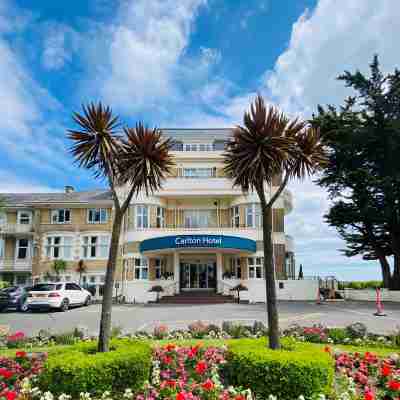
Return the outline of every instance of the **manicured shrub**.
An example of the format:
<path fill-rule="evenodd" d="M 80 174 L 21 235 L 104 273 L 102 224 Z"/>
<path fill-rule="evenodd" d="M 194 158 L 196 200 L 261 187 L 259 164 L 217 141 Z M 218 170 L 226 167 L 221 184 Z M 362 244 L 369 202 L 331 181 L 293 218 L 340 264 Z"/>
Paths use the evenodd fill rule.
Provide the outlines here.
<path fill-rule="evenodd" d="M 340 328 L 331 328 L 329 329 L 328 330 L 328 337 L 336 344 L 344 343 L 345 341 L 348 336 L 346 329 Z"/>
<path fill-rule="evenodd" d="M 230 384 L 251 388 L 258 398 L 267 399 L 271 394 L 282 400 L 295 399 L 302 395 L 308 398 L 315 394 L 326 393 L 331 389 L 334 373 L 334 365 L 332 357 L 327 353 L 311 344 L 303 343 L 290 344 L 290 346 L 285 346 L 285 340 L 283 340 L 284 350 L 271 350 L 266 347 L 266 339 L 242 339 L 229 342 L 227 361 L 225 369 L 225 374 Z"/>
<path fill-rule="evenodd" d="M 97 346 L 95 342 L 80 343 L 63 349 L 55 354 L 50 354 L 43 371 L 39 378 L 39 387 L 55 394 L 67 393 L 78 398 L 80 392 L 88 392 L 94 394 L 100 394 L 105 391 L 122 392 L 127 388 L 134 390 L 140 389 L 144 382 L 149 379 L 151 363 L 151 347 L 146 343 L 127 340 L 112 340 L 111 345 L 111 351 L 99 354 L 96 350 Z"/>

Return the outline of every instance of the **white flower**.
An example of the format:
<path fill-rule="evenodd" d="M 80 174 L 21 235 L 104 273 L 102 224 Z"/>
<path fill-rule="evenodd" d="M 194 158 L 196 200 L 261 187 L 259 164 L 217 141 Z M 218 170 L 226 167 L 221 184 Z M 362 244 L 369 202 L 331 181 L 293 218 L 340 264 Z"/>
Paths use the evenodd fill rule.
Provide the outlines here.
<path fill-rule="evenodd" d="M 81 392 L 80 395 L 80 400 L 91 400 L 91 396 L 90 393 L 86 392 Z"/>
<path fill-rule="evenodd" d="M 128 388 L 124 390 L 126 391 L 124 392 L 123 397 L 127 399 L 131 399 L 133 397 L 133 393 L 132 389 Z"/>
<path fill-rule="evenodd" d="M 326 396 L 323 394 L 319 394 L 318 397 L 319 400 L 326 400 Z"/>
<path fill-rule="evenodd" d="M 399 354 L 395 353 L 394 353 L 390 355 L 390 359 L 397 363 L 398 362 L 400 358 Z"/>
<path fill-rule="evenodd" d="M 277 400 L 277 397 L 273 395 L 269 395 L 268 400 Z"/>
<path fill-rule="evenodd" d="M 41 400 L 54 400 L 54 397 L 52 393 L 48 391 L 47 391 L 41 396 Z"/>
<path fill-rule="evenodd" d="M 60 395 L 59 394 L 58 400 L 70 400 L 71 398 L 71 396 L 64 393 Z"/>

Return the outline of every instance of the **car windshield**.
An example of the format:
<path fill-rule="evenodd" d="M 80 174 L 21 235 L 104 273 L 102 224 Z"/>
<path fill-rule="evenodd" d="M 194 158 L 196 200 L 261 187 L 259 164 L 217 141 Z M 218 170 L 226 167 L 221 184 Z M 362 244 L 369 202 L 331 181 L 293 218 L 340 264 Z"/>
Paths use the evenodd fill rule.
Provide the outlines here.
<path fill-rule="evenodd" d="M 47 291 L 60 290 L 62 286 L 61 284 L 37 284 L 30 289 L 30 291 Z"/>
<path fill-rule="evenodd" d="M 16 286 L 11 286 L 13 287 L 9 287 L 2 290 L 3 293 L 9 293 L 17 291 L 19 288 Z"/>

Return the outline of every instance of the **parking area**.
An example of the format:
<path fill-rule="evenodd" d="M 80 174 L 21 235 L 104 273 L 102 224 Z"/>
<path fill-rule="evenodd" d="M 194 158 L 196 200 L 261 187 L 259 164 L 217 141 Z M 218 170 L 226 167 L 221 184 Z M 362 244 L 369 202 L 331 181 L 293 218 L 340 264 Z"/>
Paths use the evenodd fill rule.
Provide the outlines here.
<path fill-rule="evenodd" d="M 114 326 L 122 327 L 123 332 L 133 332 L 140 329 L 151 330 L 158 323 L 166 324 L 171 328 L 184 328 L 191 322 L 195 320 L 209 321 L 218 324 L 225 320 L 240 321 L 244 323 L 251 323 L 255 320 L 266 321 L 265 305 L 261 304 L 250 305 L 226 304 L 214 305 L 117 305 L 113 307 L 112 322 Z M 362 322 L 368 327 L 369 331 L 382 334 L 393 332 L 396 328 L 400 328 L 400 303 L 389 303 L 385 304 L 386 317 L 377 317 L 373 315 L 375 311 L 375 304 L 367 302 L 351 302 L 329 303 L 317 305 L 313 302 L 280 302 L 279 306 L 281 327 L 283 328 L 295 323 L 307 326 L 318 323 L 328 326 L 342 327 L 354 322 Z M 54 332 L 64 332 L 72 329 L 77 326 L 86 326 L 92 334 L 97 334 L 101 309 L 101 305 L 95 304 L 90 306 L 73 309 L 66 312 L 43 312 L 19 313 L 12 311 L 0 313 L 0 325 L 9 325 L 12 331 L 20 330 L 29 335 L 36 335 L 42 328 Z"/>

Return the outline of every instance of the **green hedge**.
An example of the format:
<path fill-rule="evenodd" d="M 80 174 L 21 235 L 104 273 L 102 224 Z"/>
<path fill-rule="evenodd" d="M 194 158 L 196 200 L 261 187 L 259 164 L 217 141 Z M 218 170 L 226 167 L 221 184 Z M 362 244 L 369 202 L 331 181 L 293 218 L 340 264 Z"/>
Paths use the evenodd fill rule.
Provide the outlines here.
<path fill-rule="evenodd" d="M 334 373 L 334 365 L 332 357 L 321 349 L 310 344 L 297 343 L 286 347 L 288 350 L 273 350 L 267 349 L 265 339 L 256 340 L 252 339 L 240 339 L 228 344 L 228 361 L 225 367 L 225 374 L 230 384 L 239 386 L 248 387 L 260 398 L 267 399 L 270 394 L 275 395 L 280 400 L 297 399 L 301 394 L 308 398 L 316 394 L 329 392 L 332 386 Z"/>
<path fill-rule="evenodd" d="M 39 377 L 39 387 L 55 394 L 66 393 L 78 398 L 80 392 L 88 392 L 92 394 L 100 394 L 105 391 L 122 392 L 128 387 L 135 391 L 141 388 L 144 382 L 149 379 L 151 365 L 152 349 L 148 343 L 126 340 L 116 340 L 111 342 L 111 351 L 104 353 L 96 353 L 97 343 L 93 342 L 79 343 L 75 345 L 62 348 L 60 352 L 50 354 L 43 372 Z"/>

